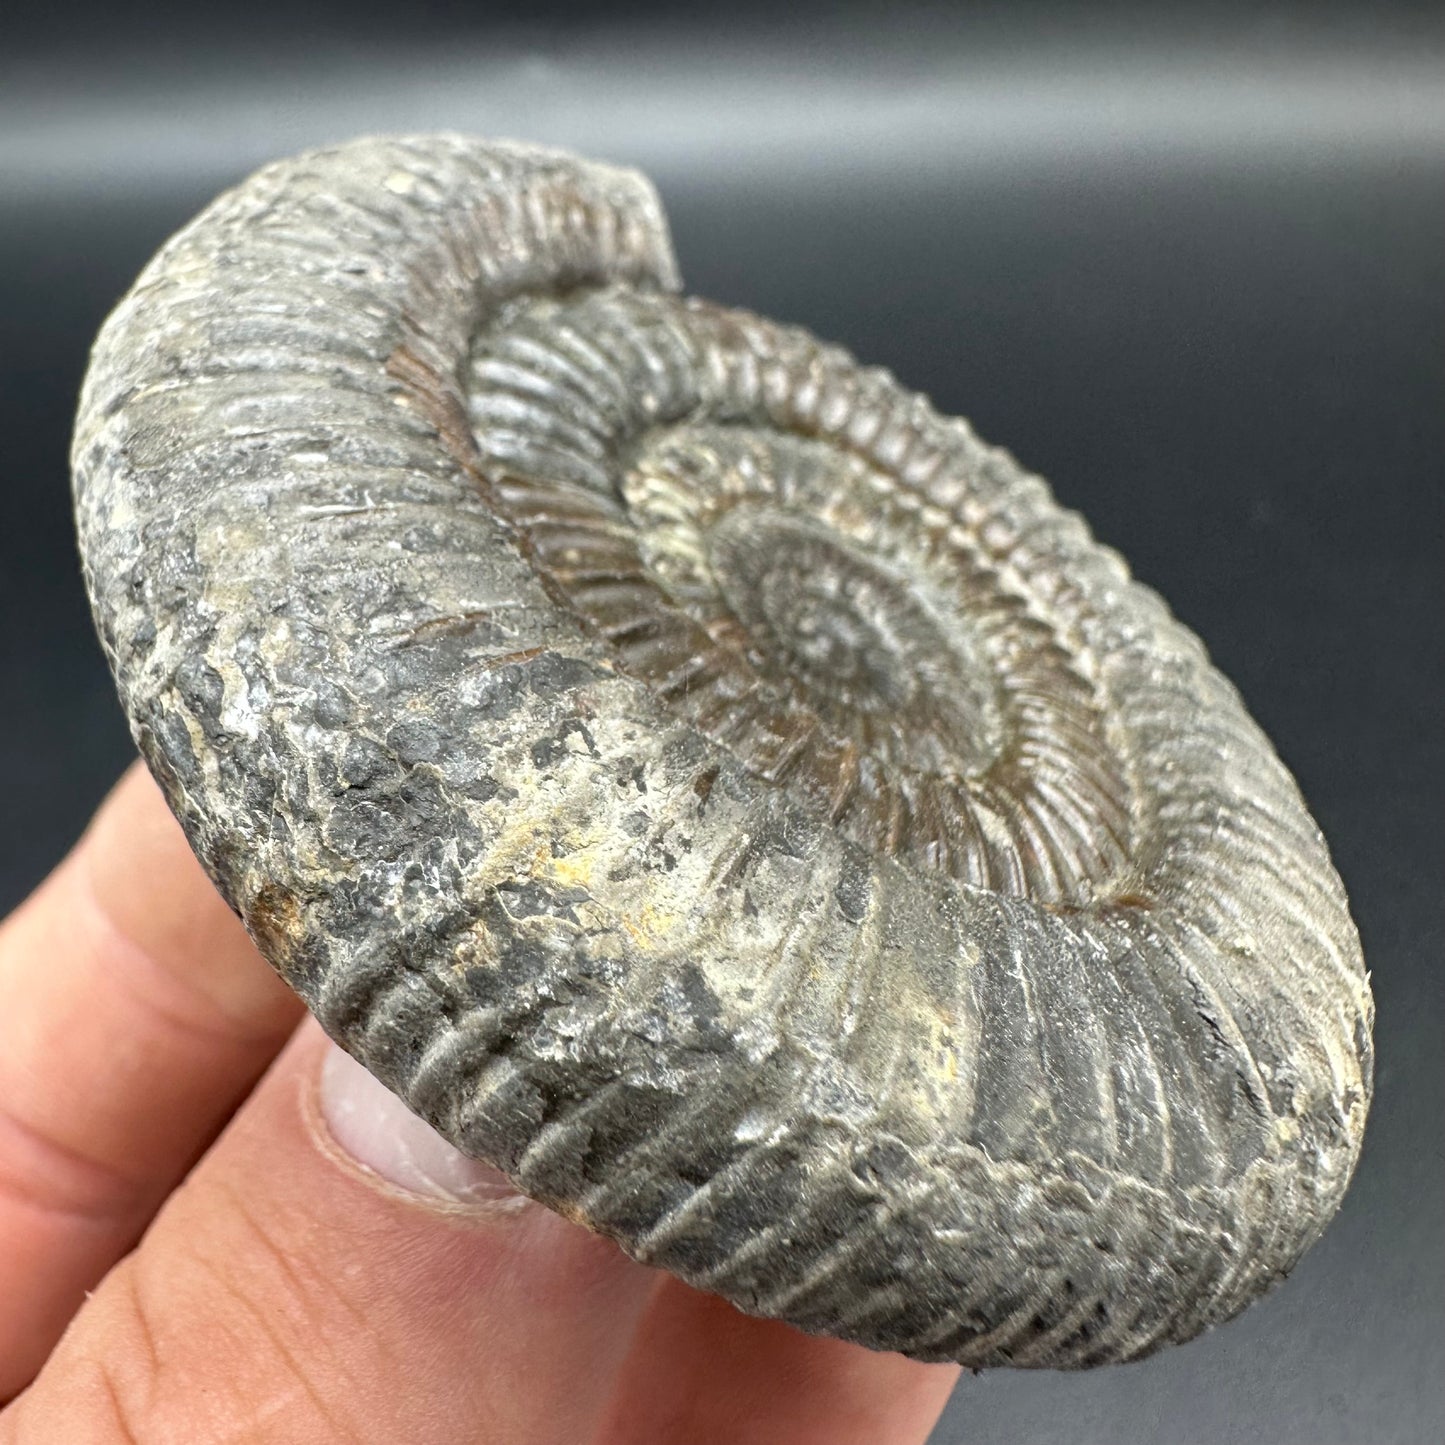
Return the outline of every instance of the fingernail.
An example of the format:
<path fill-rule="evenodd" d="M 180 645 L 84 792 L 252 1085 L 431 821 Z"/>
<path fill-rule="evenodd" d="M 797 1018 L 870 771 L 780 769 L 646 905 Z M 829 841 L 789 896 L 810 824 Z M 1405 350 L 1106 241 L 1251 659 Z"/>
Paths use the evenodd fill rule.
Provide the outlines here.
<path fill-rule="evenodd" d="M 525 1200 L 498 1169 L 460 1153 L 364 1068 L 335 1045 L 329 1043 L 319 1073 L 318 1098 L 321 1113 L 335 1142 L 356 1161 L 393 1185 L 430 1199 L 466 1204 L 525 1204 Z"/>

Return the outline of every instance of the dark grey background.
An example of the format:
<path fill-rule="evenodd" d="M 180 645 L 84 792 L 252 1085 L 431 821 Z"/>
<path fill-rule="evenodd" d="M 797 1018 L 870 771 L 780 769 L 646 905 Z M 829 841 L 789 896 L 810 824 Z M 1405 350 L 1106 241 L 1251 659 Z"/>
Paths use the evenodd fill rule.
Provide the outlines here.
<path fill-rule="evenodd" d="M 216 191 L 270 156 L 365 131 L 445 127 L 561 143 L 647 168 L 662 189 L 690 290 L 805 324 L 897 374 L 1044 473 L 1203 637 L 1297 774 L 1350 890 L 1378 995 L 1378 1094 L 1359 1174 L 1338 1221 L 1287 1284 L 1228 1328 L 1143 1364 L 1075 1377 L 997 1373 L 963 1380 L 935 1438 L 943 1442 L 1242 1441 L 1424 1445 L 1445 1438 L 1445 1119 L 1441 1071 L 1445 521 L 1445 25 L 1394 5 L 1178 8 L 1166 23 L 1144 5 L 987 9 L 730 7 L 725 19 L 646 6 L 493 8 L 258 0 L 213 15 L 197 5 L 71 7 L 7 17 L 0 48 L 0 747 L 8 825 L 0 830 L 0 908 L 17 900 L 60 855 L 130 751 L 86 614 L 72 543 L 65 456 L 74 395 L 93 331 L 152 250 Z"/>

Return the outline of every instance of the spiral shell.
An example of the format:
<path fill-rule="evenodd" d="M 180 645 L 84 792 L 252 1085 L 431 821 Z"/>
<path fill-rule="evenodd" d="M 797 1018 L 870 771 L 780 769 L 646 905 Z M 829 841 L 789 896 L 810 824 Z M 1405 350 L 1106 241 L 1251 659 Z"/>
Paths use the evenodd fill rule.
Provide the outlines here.
<path fill-rule="evenodd" d="M 1289 1269 L 1334 1213 L 1356 1161 L 1371 1090 L 1371 1000 L 1344 894 L 1295 785 L 1200 645 L 1031 474 L 891 379 L 796 329 L 680 295 L 657 198 L 641 176 L 535 148 L 436 136 L 365 140 L 270 165 L 218 200 L 164 247 L 102 329 L 84 390 L 72 453 L 83 556 L 99 629 L 138 741 L 201 857 L 268 957 L 339 1041 L 454 1143 L 643 1259 L 762 1316 L 927 1359 L 1066 1368 L 1134 1358 L 1229 1317 Z"/>

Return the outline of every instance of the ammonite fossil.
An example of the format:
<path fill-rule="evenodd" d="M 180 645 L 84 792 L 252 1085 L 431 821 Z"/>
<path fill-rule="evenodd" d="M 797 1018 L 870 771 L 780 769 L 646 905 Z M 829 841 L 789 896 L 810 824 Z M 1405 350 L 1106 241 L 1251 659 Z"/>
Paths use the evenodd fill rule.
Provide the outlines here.
<path fill-rule="evenodd" d="M 763 1316 L 926 1359 L 1069 1368 L 1133 1358 L 1229 1317 L 1290 1268 L 1335 1211 L 1356 1160 L 1371 1090 L 1371 1000 L 1344 894 L 1295 785 L 1197 640 L 1018 463 L 892 380 L 796 329 L 681 295 L 656 196 L 638 174 L 527 146 L 429 136 L 360 141 L 266 166 L 166 244 L 102 329 L 83 394 L 73 454 L 81 542 L 99 629 L 139 745 L 212 875 L 268 957 L 343 1045 L 463 1150 L 498 1163 L 527 1193 L 617 1239 L 629 1253 Z"/>

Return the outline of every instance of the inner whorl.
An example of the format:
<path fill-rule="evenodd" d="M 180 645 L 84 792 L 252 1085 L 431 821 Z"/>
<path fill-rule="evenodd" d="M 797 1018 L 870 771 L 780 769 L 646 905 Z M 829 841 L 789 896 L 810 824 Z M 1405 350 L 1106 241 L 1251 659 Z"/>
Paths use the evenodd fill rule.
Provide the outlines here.
<path fill-rule="evenodd" d="M 992 554 L 967 515 L 965 471 L 948 429 L 881 373 L 866 374 L 841 353 L 740 312 L 614 286 L 508 308 L 473 341 L 465 383 L 468 415 L 493 504 L 518 530 L 537 571 L 607 643 L 621 666 L 765 781 L 803 793 L 865 848 L 943 871 L 964 882 L 1047 903 L 1081 904 L 1118 885 L 1127 856 L 1131 803 L 1123 766 L 1109 738 L 1088 649 L 1070 643 L 1032 571 Z"/>

